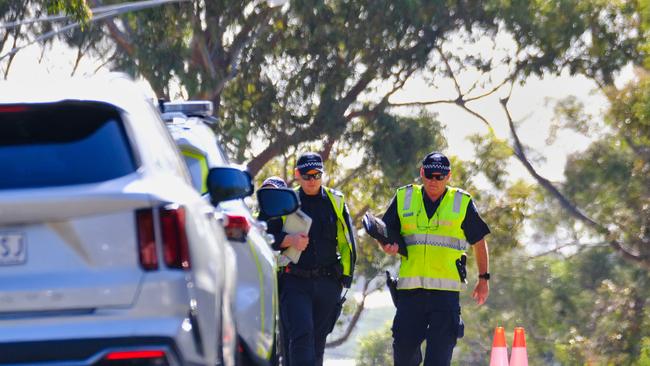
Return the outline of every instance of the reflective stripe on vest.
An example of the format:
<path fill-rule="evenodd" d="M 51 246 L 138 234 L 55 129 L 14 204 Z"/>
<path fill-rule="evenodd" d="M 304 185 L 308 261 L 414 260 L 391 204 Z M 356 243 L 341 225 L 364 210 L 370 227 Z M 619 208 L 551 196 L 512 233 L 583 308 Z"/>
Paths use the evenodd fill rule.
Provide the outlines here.
<path fill-rule="evenodd" d="M 420 277 L 410 277 L 408 278 L 399 278 L 398 281 L 397 287 L 403 289 L 425 288 L 426 289 L 448 289 L 456 291 L 460 291 L 461 287 L 461 282 L 454 280 L 436 278 Z"/>
<path fill-rule="evenodd" d="M 410 245 L 417 245 L 419 244 L 436 246 L 449 248 L 463 251 L 467 250 L 468 246 L 467 241 L 455 238 L 437 235 L 427 234 L 415 234 L 411 235 L 404 236 L 404 240 L 407 246 Z"/>
<path fill-rule="evenodd" d="M 400 188 L 396 193 L 398 214 L 400 220 L 401 234 L 407 246 L 408 257 L 402 257 L 399 275 L 398 289 L 413 289 L 418 288 L 454 291 L 461 291 L 461 284 L 455 262 L 469 246 L 461 226 L 466 214 L 470 200 L 470 196 L 456 188 L 448 187 L 446 192 L 433 216 L 428 218 L 424 204 L 422 186 L 414 185 Z"/>
<path fill-rule="evenodd" d="M 337 219 L 337 247 L 343 269 L 343 275 L 350 276 L 352 272 L 352 241 L 350 235 L 353 235 L 349 231 L 343 215 L 344 211 L 344 200 L 343 196 L 332 193 L 330 189 L 324 186 L 323 188 L 332 203 Z"/>

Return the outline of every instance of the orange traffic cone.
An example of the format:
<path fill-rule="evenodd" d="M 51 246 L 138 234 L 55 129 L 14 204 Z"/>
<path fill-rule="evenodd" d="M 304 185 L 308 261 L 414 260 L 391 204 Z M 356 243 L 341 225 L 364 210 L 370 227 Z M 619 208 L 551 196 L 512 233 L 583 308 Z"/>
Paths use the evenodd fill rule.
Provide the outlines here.
<path fill-rule="evenodd" d="M 495 329 L 492 348 L 491 353 L 489 366 L 508 366 L 508 359 L 506 341 L 505 336 L 505 332 L 503 327 L 496 327 Z"/>
<path fill-rule="evenodd" d="M 514 338 L 511 353 L 510 363 L 509 366 L 528 366 L 528 362 L 525 337 L 525 332 L 523 327 L 515 327 L 514 332 Z"/>

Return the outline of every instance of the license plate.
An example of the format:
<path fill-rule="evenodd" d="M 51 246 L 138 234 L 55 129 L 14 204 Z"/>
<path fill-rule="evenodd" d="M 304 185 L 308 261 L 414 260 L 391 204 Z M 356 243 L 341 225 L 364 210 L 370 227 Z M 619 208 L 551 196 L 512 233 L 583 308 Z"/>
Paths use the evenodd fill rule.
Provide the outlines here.
<path fill-rule="evenodd" d="M 17 233 L 0 233 L 0 266 L 9 265 L 15 265 L 24 264 L 26 261 L 26 242 L 23 234 Z"/>

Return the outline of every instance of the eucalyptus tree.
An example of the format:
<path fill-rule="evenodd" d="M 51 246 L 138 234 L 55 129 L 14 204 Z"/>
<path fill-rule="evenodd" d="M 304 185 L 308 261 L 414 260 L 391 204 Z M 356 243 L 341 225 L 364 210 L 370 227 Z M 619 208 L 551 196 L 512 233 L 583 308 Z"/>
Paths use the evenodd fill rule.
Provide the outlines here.
<path fill-rule="evenodd" d="M 161 97 L 187 97 L 213 100 L 222 120 L 221 131 L 227 135 L 227 147 L 256 174 L 268 161 L 300 143 L 321 142 L 325 155 L 335 142 L 350 142 L 359 135 L 349 133 L 362 124 L 373 127 L 382 115 L 396 111 L 385 109 L 391 105 L 390 99 L 408 79 L 424 75 L 434 82 L 451 77 L 457 64 L 487 73 L 504 66 L 511 68 L 503 81 L 524 80 L 530 74 L 556 73 L 566 68 L 575 73 L 582 72 L 608 84 L 613 73 L 636 55 L 635 43 L 643 36 L 631 22 L 638 10 L 635 3 L 611 3 L 599 1 L 556 1 L 540 4 L 535 2 L 412 0 L 396 3 L 392 1 L 297 0 L 282 8 L 272 8 L 262 1 L 219 0 L 185 2 L 119 15 L 75 32 L 98 32 L 113 44 L 110 48 L 91 37 L 67 36 L 69 42 L 78 46 L 92 39 L 84 49 L 103 54 L 109 67 L 145 77 Z M 514 52 L 497 57 L 487 51 L 471 54 L 449 47 L 459 40 L 469 43 L 497 36 L 501 31 L 512 38 Z M 486 94 L 475 88 L 461 89 L 456 85 L 458 95 L 450 101 L 463 108 Z M 50 0 L 46 2 L 71 11 L 83 8 L 84 0 Z M 87 3 L 94 7 L 119 3 L 115 1 L 92 0 Z M 32 9 L 44 1 L 27 1 Z M 252 143 L 258 141 L 261 148 L 251 149 Z"/>

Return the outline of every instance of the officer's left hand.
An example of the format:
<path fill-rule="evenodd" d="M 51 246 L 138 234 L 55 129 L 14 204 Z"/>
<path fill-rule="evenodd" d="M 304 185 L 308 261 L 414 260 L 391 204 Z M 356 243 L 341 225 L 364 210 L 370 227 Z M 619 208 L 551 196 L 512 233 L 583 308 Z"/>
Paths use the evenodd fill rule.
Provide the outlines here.
<path fill-rule="evenodd" d="M 390 255 L 395 255 L 398 253 L 399 247 L 397 243 L 383 245 L 382 246 L 380 242 L 380 246 L 384 252 Z"/>
<path fill-rule="evenodd" d="M 476 285 L 474 290 L 472 296 L 476 301 L 478 305 L 480 305 L 484 304 L 488 297 L 489 293 L 489 284 L 487 280 L 479 279 L 479 280 Z"/>

